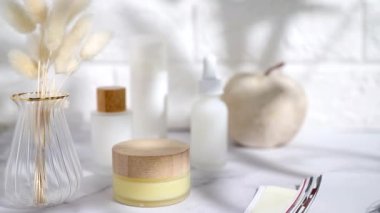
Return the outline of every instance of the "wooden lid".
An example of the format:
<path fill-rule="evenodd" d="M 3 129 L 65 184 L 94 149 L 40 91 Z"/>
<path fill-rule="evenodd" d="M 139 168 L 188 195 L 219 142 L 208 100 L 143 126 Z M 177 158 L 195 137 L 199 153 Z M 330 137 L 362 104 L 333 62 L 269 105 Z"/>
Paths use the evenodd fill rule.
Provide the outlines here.
<path fill-rule="evenodd" d="M 179 177 L 186 175 L 189 171 L 190 167 L 189 162 L 189 145 L 174 140 L 166 139 L 148 139 L 146 140 L 132 140 L 120 143 L 114 146 L 112 150 L 113 156 L 113 170 L 115 174 L 131 178 L 144 178 L 165 179 Z"/>
<path fill-rule="evenodd" d="M 108 87 L 101 87 L 97 88 L 97 110 L 100 112 L 121 112 L 126 110 L 126 90 L 124 87 L 116 86 L 112 86 Z"/>

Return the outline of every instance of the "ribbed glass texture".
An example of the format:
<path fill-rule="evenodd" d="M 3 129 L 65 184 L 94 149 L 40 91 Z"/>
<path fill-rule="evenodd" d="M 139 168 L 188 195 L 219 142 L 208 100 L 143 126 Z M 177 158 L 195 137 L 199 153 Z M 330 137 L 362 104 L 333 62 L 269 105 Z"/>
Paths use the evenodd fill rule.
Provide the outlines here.
<path fill-rule="evenodd" d="M 68 95 L 64 94 L 42 96 L 36 93 L 13 94 L 12 98 L 18 107 L 19 113 L 5 174 L 5 196 L 15 207 L 38 207 L 58 204 L 63 202 L 72 197 L 79 187 L 82 175 L 80 164 L 66 120 L 64 110 L 67 101 Z"/>

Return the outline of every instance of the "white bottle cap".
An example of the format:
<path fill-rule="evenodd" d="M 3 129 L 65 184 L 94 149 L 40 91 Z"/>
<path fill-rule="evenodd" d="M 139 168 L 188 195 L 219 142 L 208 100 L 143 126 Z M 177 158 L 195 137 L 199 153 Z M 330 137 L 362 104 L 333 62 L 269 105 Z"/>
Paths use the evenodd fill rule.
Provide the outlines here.
<path fill-rule="evenodd" d="M 201 81 L 199 83 L 199 91 L 201 94 L 214 95 L 218 95 L 222 93 L 222 87 L 221 80 L 217 77 L 216 72 L 216 58 L 213 54 L 203 59 L 203 73 Z"/>

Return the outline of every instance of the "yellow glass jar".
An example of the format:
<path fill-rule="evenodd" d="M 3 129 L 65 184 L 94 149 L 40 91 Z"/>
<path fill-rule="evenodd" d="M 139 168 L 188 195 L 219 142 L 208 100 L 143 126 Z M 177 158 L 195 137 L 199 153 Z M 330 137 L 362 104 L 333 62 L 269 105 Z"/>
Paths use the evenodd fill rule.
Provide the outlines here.
<path fill-rule="evenodd" d="M 185 199 L 189 193 L 191 184 L 190 179 L 189 150 L 189 145 L 173 140 L 165 139 L 155 139 L 153 140 L 133 140 L 117 144 L 113 148 L 113 185 L 114 199 L 119 202 L 127 205 L 145 207 L 165 206 L 177 203 Z"/>

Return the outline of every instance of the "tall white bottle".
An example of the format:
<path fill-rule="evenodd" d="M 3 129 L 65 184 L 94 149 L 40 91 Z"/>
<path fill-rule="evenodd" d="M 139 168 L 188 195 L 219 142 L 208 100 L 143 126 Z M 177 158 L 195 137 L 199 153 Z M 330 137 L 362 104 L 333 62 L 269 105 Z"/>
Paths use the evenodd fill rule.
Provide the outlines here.
<path fill-rule="evenodd" d="M 165 137 L 167 130 L 166 119 L 168 84 L 168 73 L 166 69 L 166 51 L 165 44 L 160 39 L 153 36 L 142 36 L 132 45 L 131 58 L 131 80 L 132 92 L 131 96 L 134 119 L 133 126 L 133 138 L 158 138 Z"/>
<path fill-rule="evenodd" d="M 97 166 L 98 172 L 109 172 L 111 175 L 112 167 L 112 149 L 113 145 L 132 138 L 132 117 L 131 113 L 127 111 L 126 102 L 126 89 L 123 87 L 118 87 L 99 87 L 97 90 L 97 111 L 92 113 L 91 118 L 91 131 L 92 141 L 93 159 Z"/>
<path fill-rule="evenodd" d="M 201 82 L 200 80 L 199 88 L 201 95 L 199 99 L 193 107 L 191 117 L 191 142 L 190 149 L 191 163 L 193 167 L 203 170 L 216 170 L 220 169 L 225 165 L 227 158 L 228 134 L 228 111 L 225 103 L 221 100 L 220 96 L 222 89 L 221 81 L 217 77 L 215 72 L 216 62 L 214 57 L 209 57 L 203 61 L 203 76 Z"/>

